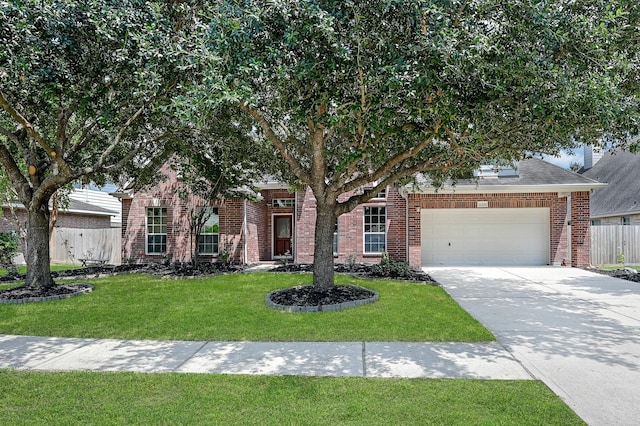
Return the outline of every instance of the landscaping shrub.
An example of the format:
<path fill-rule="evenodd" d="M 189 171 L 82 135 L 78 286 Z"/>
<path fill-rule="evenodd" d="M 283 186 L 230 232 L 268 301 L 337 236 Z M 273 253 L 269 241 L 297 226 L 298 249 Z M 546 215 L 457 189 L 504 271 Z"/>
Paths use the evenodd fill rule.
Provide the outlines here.
<path fill-rule="evenodd" d="M 379 277 L 402 278 L 411 277 L 414 273 L 407 262 L 396 261 L 390 258 L 388 254 L 384 253 L 379 264 L 372 266 L 372 274 Z"/>

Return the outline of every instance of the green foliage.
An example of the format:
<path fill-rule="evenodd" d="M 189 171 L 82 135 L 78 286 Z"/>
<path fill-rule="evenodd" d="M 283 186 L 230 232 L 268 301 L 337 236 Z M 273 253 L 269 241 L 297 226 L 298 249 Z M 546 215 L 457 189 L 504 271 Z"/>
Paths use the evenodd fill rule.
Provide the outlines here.
<path fill-rule="evenodd" d="M 436 187 L 447 180 L 466 177 L 481 164 L 510 163 L 535 154 L 555 155 L 581 142 L 602 143 L 603 135 L 621 145 L 638 132 L 639 119 L 638 87 L 640 64 L 638 32 L 640 5 L 633 0 L 568 2 L 561 0 L 539 2 L 402 0 L 394 1 L 329 1 L 279 2 L 261 0 L 231 1 L 221 2 L 220 11 L 211 21 L 208 46 L 217 56 L 201 89 L 214 111 L 240 110 L 255 123 L 257 144 L 270 147 L 281 159 L 270 163 L 273 174 L 287 183 L 308 185 L 316 196 L 318 217 L 344 214 L 398 180 L 404 183 L 424 172 Z M 329 234 L 334 221 L 326 220 L 317 227 L 315 248 L 316 286 L 325 287 L 332 285 L 332 253 L 323 237 Z"/>
<path fill-rule="evenodd" d="M 14 232 L 0 232 L 0 267 L 5 268 L 9 274 L 15 274 L 17 271 L 12 259 L 19 253 L 20 237 Z"/>
<path fill-rule="evenodd" d="M 407 262 L 398 261 L 391 259 L 387 253 L 384 253 L 379 263 L 372 266 L 372 273 L 377 276 L 381 277 L 398 278 L 410 277 L 413 271 L 412 270 Z"/>
<path fill-rule="evenodd" d="M 241 102 L 285 160 L 282 172 L 292 180 L 318 185 L 318 175 L 312 176 L 313 156 L 322 155 L 324 177 L 329 188 L 350 189 L 349 181 L 382 181 L 424 171 L 438 181 L 498 158 L 509 162 L 534 153 L 556 154 L 580 141 L 598 142 L 604 132 L 618 142 L 638 131 L 638 32 L 638 3 L 624 0 L 613 4 L 592 0 L 569 5 L 562 1 L 509 3 L 497 0 L 439 2 L 408 0 L 389 2 L 340 1 L 274 2 L 259 1 L 227 2 L 211 23 L 210 46 L 220 57 L 213 64 L 207 91 L 220 109 L 237 108 Z M 323 136 L 321 150 L 312 147 L 315 130 Z"/>

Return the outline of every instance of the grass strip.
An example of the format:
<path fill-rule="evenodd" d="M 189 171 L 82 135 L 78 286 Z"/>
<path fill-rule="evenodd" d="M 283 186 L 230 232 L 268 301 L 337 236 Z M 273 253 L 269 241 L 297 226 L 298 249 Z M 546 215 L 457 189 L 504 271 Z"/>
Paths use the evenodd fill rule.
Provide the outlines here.
<path fill-rule="evenodd" d="M 390 280 L 361 280 L 343 276 L 336 276 L 337 283 L 357 284 L 380 292 L 380 301 L 338 312 L 296 313 L 274 310 L 265 305 L 265 296 L 272 290 L 311 283 L 311 274 L 256 273 L 223 275 L 200 279 L 164 279 L 143 274 L 125 274 L 83 281 L 94 284 L 94 291 L 79 297 L 56 301 L 13 305 L 0 305 L 0 334 L 135 339 L 253 341 L 493 341 L 494 336 L 458 305 L 445 291 L 438 287 Z"/>
<path fill-rule="evenodd" d="M 0 418 L 11 419 L 12 424 L 46 425 L 99 424 L 168 424 L 317 425 L 324 424 L 347 425 L 419 425 L 436 424 L 459 425 L 536 425 L 545 424 L 580 425 L 584 424 L 568 407 L 541 382 L 533 381 L 331 378 L 290 376 L 249 376 L 182 374 L 103 373 L 93 372 L 33 372 L 0 370 Z"/>

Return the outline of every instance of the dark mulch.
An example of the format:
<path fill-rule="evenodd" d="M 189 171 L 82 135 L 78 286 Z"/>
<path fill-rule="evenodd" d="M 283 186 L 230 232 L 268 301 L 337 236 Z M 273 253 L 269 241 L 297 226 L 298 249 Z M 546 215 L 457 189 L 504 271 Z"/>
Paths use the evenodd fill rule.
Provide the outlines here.
<path fill-rule="evenodd" d="M 375 296 L 375 292 L 361 287 L 349 285 L 340 285 L 324 291 L 320 291 L 311 286 L 300 286 L 276 291 L 271 294 L 270 298 L 273 303 L 286 306 L 313 306 L 337 304 L 367 299 L 370 299 Z"/>
<path fill-rule="evenodd" d="M 271 294 L 270 298 L 272 302 L 279 305 L 309 307 L 323 305 L 335 305 L 343 303 L 371 299 L 375 293 L 370 290 L 360 287 L 348 286 L 335 286 L 329 290 L 321 291 L 317 290 L 312 286 L 303 286 L 280 290 Z M 379 278 L 388 278 L 432 285 L 440 285 L 427 274 L 421 271 L 405 268 L 398 274 L 385 274 L 377 265 L 357 264 L 336 264 L 334 268 L 335 272 L 347 274 L 355 277 L 372 279 Z M 288 264 L 273 268 L 271 272 L 281 272 L 310 273 L 313 269 L 313 264 Z"/>
<path fill-rule="evenodd" d="M 69 284 L 67 285 L 55 285 L 45 290 L 23 286 L 22 286 L 0 291 L 0 300 L 25 300 L 39 298 L 44 298 L 69 295 L 79 293 L 86 291 L 87 285 L 85 284 Z"/>
<path fill-rule="evenodd" d="M 361 278 L 388 278 L 398 280 L 407 281 L 432 285 L 439 285 L 436 281 L 423 271 L 410 269 L 401 274 L 390 275 L 378 273 L 379 268 L 376 268 L 376 265 L 358 264 L 336 264 L 334 268 L 335 272 L 342 273 Z M 275 268 L 270 271 L 274 272 L 313 272 L 313 264 L 287 264 Z"/>
<path fill-rule="evenodd" d="M 613 270 L 592 269 L 588 269 L 591 271 L 617 278 L 624 279 L 630 281 L 636 282 L 640 282 L 640 272 L 630 268 L 621 268 Z"/>

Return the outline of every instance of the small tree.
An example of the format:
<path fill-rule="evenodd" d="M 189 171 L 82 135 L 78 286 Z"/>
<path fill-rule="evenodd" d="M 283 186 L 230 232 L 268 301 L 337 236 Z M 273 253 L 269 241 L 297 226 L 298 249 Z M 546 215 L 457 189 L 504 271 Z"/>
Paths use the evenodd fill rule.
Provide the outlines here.
<path fill-rule="evenodd" d="M 13 275 L 17 274 L 17 269 L 13 259 L 19 252 L 20 239 L 17 233 L 13 232 L 0 232 L 0 266 L 6 269 L 9 275 Z"/>

